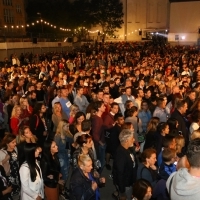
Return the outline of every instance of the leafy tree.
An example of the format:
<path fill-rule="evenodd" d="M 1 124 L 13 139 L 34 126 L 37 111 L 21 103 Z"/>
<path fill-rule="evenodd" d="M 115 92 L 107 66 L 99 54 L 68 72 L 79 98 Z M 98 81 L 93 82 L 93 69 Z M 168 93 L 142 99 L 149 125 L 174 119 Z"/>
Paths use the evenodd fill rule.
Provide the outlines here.
<path fill-rule="evenodd" d="M 118 29 L 120 29 L 122 24 L 124 23 L 123 20 L 123 6 L 122 2 L 119 1 L 121 0 L 91 0 L 91 13 L 90 15 L 93 20 L 93 24 L 95 25 L 99 24 L 102 28 L 102 31 L 106 34 L 113 36 L 117 30 Z"/>

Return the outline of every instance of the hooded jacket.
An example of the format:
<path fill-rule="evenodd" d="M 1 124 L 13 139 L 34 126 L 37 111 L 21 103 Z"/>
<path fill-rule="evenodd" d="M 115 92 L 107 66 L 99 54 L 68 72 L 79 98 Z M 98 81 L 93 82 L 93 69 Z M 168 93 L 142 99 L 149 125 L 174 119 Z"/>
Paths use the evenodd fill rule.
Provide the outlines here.
<path fill-rule="evenodd" d="M 170 183 L 171 179 L 172 179 L 171 188 L 171 195 L 170 193 L 171 200 L 196 200 L 200 199 L 200 192 L 199 188 L 200 184 L 200 178 L 198 177 L 191 176 L 186 168 L 182 168 L 178 170 L 178 171 L 171 174 L 166 183 L 168 192 L 169 192 Z M 173 180 L 172 178 L 173 177 Z"/>

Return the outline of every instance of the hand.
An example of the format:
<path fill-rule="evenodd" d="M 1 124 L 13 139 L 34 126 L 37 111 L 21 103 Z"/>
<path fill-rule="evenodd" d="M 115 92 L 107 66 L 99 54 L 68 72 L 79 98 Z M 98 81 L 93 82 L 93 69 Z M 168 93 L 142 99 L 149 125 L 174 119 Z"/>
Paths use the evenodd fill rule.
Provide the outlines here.
<path fill-rule="evenodd" d="M 44 131 L 43 134 L 43 136 L 47 136 L 47 131 Z"/>
<path fill-rule="evenodd" d="M 154 170 L 157 170 L 157 167 L 155 165 L 151 165 L 150 168 Z"/>
<path fill-rule="evenodd" d="M 6 190 L 7 195 L 9 192 L 10 194 L 12 190 L 12 186 L 9 186 Z"/>
<path fill-rule="evenodd" d="M 53 175 L 50 175 L 46 177 L 50 178 L 48 179 L 53 179 Z"/>
<path fill-rule="evenodd" d="M 63 186 L 65 183 L 65 181 L 60 179 L 58 182 L 58 184 Z"/>
<path fill-rule="evenodd" d="M 91 186 L 93 191 L 95 191 L 97 188 L 97 183 L 93 181 L 92 182 L 92 186 Z"/>
<path fill-rule="evenodd" d="M 136 146 L 135 149 L 136 152 L 139 152 L 140 148 L 140 146 Z"/>
<path fill-rule="evenodd" d="M 105 177 L 102 177 L 98 180 L 100 180 L 100 183 L 105 183 L 106 181 Z"/>
<path fill-rule="evenodd" d="M 93 174 L 95 178 L 99 178 L 100 176 L 100 174 L 96 171 L 95 170 Z"/>
<path fill-rule="evenodd" d="M 37 200 L 41 200 L 43 199 L 39 196 L 35 199 Z"/>

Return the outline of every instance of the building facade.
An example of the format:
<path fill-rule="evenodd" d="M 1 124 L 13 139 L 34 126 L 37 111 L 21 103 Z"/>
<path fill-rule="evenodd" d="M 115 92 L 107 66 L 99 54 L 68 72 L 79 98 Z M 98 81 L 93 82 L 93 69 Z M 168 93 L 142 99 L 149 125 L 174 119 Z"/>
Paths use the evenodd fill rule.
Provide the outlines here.
<path fill-rule="evenodd" d="M 25 33 L 25 15 L 26 17 L 25 12 L 24 0 L 0 0 L 0 35 L 11 36 L 15 36 L 24 35 Z"/>

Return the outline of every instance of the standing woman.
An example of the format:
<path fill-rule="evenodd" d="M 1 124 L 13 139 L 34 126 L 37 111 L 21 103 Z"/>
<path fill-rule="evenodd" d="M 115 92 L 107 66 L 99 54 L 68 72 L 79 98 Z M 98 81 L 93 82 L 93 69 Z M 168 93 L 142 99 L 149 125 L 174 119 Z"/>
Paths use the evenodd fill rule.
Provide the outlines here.
<path fill-rule="evenodd" d="M 18 135 L 20 124 L 21 126 L 22 121 L 21 117 L 20 119 L 21 113 L 21 107 L 19 105 L 15 105 L 13 108 L 11 115 L 10 123 L 11 131 L 14 135 Z"/>
<path fill-rule="evenodd" d="M 43 147 L 43 153 L 41 161 L 41 165 L 42 175 L 44 180 L 45 190 L 46 199 L 49 200 L 57 200 L 59 199 L 59 195 L 58 184 L 64 185 L 64 181 L 62 180 L 60 180 L 61 175 L 60 172 L 60 165 L 59 160 L 57 156 L 58 151 L 58 147 L 55 142 L 51 140 L 46 140 Z"/>
<path fill-rule="evenodd" d="M 20 129 L 19 134 L 19 140 L 17 145 L 18 155 L 19 166 L 21 166 L 21 165 L 25 160 L 24 148 L 25 144 L 30 143 L 36 143 L 37 141 L 37 139 L 35 135 L 34 136 L 30 130 L 30 127 L 28 126 L 24 126 Z"/>
<path fill-rule="evenodd" d="M 85 120 L 85 114 L 83 112 L 79 111 L 80 112 L 77 112 L 75 116 L 74 123 L 72 124 L 70 124 L 69 129 L 72 134 L 73 135 L 74 135 L 78 132 L 82 132 L 81 126 L 81 122 Z"/>
<path fill-rule="evenodd" d="M 12 186 L 12 191 L 11 195 L 14 200 L 19 198 L 20 186 L 19 172 L 18 155 L 16 145 L 16 136 L 12 134 L 7 134 L 3 139 L 0 146 L 1 150 L 0 151 L 0 164 L 4 166 L 4 170 L 6 171 L 6 175 L 7 175 Z"/>
<path fill-rule="evenodd" d="M 70 157 L 71 145 L 73 142 L 73 136 L 70 132 L 69 129 L 69 125 L 68 121 L 64 120 L 61 120 L 58 125 L 55 137 L 54 138 L 54 142 L 55 140 L 57 147 L 58 145 L 58 157 L 60 162 L 61 168 L 62 180 L 64 180 L 66 184 L 66 182 L 68 178 L 70 166 L 70 160 L 69 162 Z"/>
<path fill-rule="evenodd" d="M 20 102 L 21 112 L 22 110 L 21 115 L 21 119 L 25 120 L 22 122 L 26 125 L 30 124 L 29 123 L 29 118 L 31 115 L 33 110 L 32 108 L 28 103 L 28 101 L 26 97 L 22 97 L 20 98 Z"/>
<path fill-rule="evenodd" d="M 32 117 L 31 116 L 30 126 L 31 132 L 37 137 L 38 141 L 38 145 L 41 147 L 42 147 L 48 135 L 47 125 L 46 121 L 44 117 L 44 115 L 46 111 L 46 106 L 44 104 L 40 103 L 36 105 L 34 109 L 34 113 Z"/>
<path fill-rule="evenodd" d="M 60 102 L 56 102 L 56 104 L 55 102 L 53 108 L 52 121 L 54 126 L 53 131 L 55 133 L 57 129 L 59 122 L 63 119 L 65 119 L 64 115 L 62 113 L 62 108 Z"/>
<path fill-rule="evenodd" d="M 21 185 L 21 200 L 42 200 L 44 197 L 44 188 L 43 184 L 42 173 L 38 163 L 37 164 L 37 160 L 36 160 L 39 155 L 40 152 L 36 144 L 32 143 L 28 143 L 24 145 L 25 161 L 21 166 L 19 172 L 20 173 Z"/>

